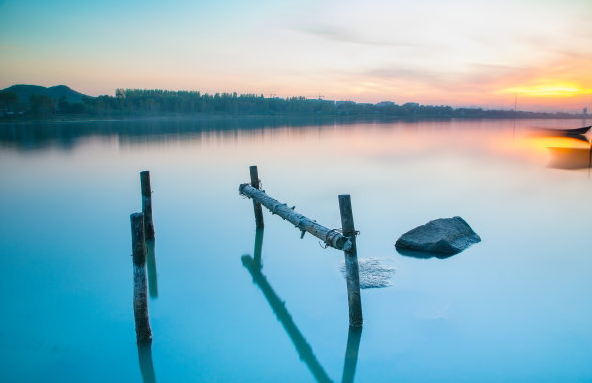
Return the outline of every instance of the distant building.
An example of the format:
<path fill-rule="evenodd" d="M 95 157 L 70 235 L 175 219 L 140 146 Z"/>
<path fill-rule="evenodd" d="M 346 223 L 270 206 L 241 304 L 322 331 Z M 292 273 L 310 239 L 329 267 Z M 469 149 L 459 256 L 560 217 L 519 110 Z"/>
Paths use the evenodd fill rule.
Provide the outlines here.
<path fill-rule="evenodd" d="M 390 101 L 382 101 L 378 103 L 375 105 L 378 107 L 380 107 L 395 106 L 396 104 L 394 102 Z"/>

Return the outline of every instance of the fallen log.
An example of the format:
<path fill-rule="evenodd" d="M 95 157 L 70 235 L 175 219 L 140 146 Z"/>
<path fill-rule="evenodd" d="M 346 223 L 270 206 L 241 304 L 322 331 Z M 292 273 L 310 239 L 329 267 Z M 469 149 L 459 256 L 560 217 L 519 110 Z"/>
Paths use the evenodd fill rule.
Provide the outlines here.
<path fill-rule="evenodd" d="M 277 215 L 291 223 L 302 232 L 302 236 L 307 232 L 323 241 L 327 245 L 339 250 L 348 251 L 352 249 L 352 243 L 350 239 L 335 229 L 329 229 L 302 215 L 294 211 L 294 207 L 290 208 L 285 203 L 281 203 L 268 195 L 263 191 L 253 187 L 249 183 L 239 185 L 239 193 L 266 207 L 273 214 Z"/>

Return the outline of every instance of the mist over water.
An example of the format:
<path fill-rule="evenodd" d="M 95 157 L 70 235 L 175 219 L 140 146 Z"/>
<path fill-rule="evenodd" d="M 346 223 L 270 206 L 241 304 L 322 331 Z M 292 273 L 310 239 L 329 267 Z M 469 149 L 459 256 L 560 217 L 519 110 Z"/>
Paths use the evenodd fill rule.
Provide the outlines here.
<path fill-rule="evenodd" d="M 589 126 L 582 120 L 496 120 L 460 121 L 288 120 L 250 119 L 207 121 L 174 120 L 87 122 L 0 126 L 0 288 L 2 300 L 0 311 L 0 381 L 167 381 L 300 382 L 321 379 L 367 382 L 482 381 L 586 381 L 592 379 L 592 320 L 589 243 L 592 180 L 585 156 L 590 141 L 554 134 L 544 129 Z M 249 165 L 257 165 L 265 192 L 329 228 L 340 228 L 338 194 L 351 194 L 359 258 L 375 258 L 394 270 L 384 287 L 362 289 L 364 325 L 362 333 L 349 332 L 346 287 L 341 271 L 343 252 L 319 246 L 318 241 L 264 210 L 265 234 L 256 233 L 252 202 L 238 195 L 238 185 L 249 181 Z M 149 313 L 153 336 L 152 348 L 136 346 L 132 300 L 133 285 L 129 215 L 141 210 L 140 177 L 141 170 L 150 170 L 156 239 L 148 251 Z M 398 254 L 393 245 L 401 234 L 434 218 L 463 216 L 483 241 L 446 259 L 409 257 Z M 252 259 L 257 268 L 246 268 L 243 259 Z"/>

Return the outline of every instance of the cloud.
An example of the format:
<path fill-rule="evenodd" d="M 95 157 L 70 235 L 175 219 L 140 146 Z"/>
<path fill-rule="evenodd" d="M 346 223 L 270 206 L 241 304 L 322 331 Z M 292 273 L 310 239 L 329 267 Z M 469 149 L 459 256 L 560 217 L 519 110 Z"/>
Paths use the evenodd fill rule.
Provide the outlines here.
<path fill-rule="evenodd" d="M 351 30 L 340 27 L 325 25 L 310 25 L 301 27 L 294 28 L 294 30 L 308 34 L 326 40 L 345 43 L 365 45 L 369 46 L 400 47 L 417 47 L 423 45 L 409 42 L 400 42 L 365 38 L 351 31 Z"/>

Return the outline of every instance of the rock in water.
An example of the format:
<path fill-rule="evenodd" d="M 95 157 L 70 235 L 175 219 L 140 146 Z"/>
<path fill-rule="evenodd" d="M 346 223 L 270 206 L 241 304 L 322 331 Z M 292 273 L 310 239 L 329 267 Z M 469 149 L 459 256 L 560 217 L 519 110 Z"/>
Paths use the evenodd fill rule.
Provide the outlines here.
<path fill-rule="evenodd" d="M 426 224 L 413 229 L 401 236 L 396 242 L 395 246 L 397 250 L 401 249 L 405 249 L 423 252 L 427 252 L 450 255 L 459 253 L 473 244 L 481 241 L 481 239 L 461 217 L 455 216 L 456 217 L 438 219 L 431 221 Z"/>

